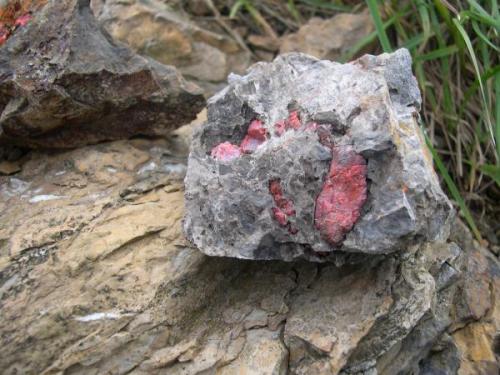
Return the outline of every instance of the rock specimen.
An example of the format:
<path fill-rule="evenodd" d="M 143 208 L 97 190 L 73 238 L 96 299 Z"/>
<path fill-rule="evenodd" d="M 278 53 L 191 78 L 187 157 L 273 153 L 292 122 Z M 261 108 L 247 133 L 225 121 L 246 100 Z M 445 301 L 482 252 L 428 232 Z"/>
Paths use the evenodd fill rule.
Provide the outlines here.
<path fill-rule="evenodd" d="M 62 1 L 50 0 L 43 8 L 33 13 L 23 26 L 16 29 L 0 49 L 0 142 L 31 147 L 49 147 L 64 148 L 113 139 L 124 138 L 139 134 L 148 135 L 162 135 L 193 119 L 205 102 L 197 87 L 184 81 L 173 67 L 165 66 L 149 59 L 138 56 L 125 47 L 115 43 L 108 34 L 99 28 L 89 8 L 89 0 L 76 0 Z"/>
<path fill-rule="evenodd" d="M 394 53 L 377 56 L 367 55 L 354 62 L 343 65 L 297 53 L 280 56 L 274 62 L 255 64 L 245 76 L 230 75 L 229 86 L 209 100 L 207 122 L 195 132 L 186 177 L 186 214 L 184 228 L 189 239 L 206 254 L 251 259 L 285 259 L 304 258 L 315 261 L 330 260 L 345 252 L 377 254 L 394 252 L 417 242 L 447 239 L 452 208 L 440 187 L 415 118 L 420 106 L 420 94 L 411 70 L 411 59 L 407 50 L 400 50 Z"/>

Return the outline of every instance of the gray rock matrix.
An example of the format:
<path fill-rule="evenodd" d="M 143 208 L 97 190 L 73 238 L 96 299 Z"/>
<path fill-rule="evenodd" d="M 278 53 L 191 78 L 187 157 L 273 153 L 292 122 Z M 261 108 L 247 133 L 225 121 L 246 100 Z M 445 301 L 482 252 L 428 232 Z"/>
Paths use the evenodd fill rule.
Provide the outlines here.
<path fill-rule="evenodd" d="M 407 50 L 401 49 L 393 53 L 376 56 L 366 55 L 355 61 L 344 64 L 321 60 L 299 53 L 283 54 L 270 63 L 258 63 L 251 67 L 245 76 L 230 75 L 228 86 L 208 101 L 208 121 L 195 131 L 189 157 L 185 186 L 186 210 L 184 229 L 187 236 L 201 251 L 209 255 L 254 259 L 280 259 L 290 261 L 301 257 L 315 262 L 344 259 L 347 253 L 387 254 L 406 248 L 413 243 L 447 239 L 453 212 L 451 205 L 441 189 L 417 121 L 421 100 L 419 89 L 411 70 L 411 58 Z M 291 108 L 298 110 L 302 123 L 328 124 L 334 145 L 349 145 L 367 161 L 367 197 L 358 219 L 341 244 L 333 245 L 326 241 L 315 227 L 315 204 L 329 169 L 333 152 L 321 142 L 318 132 L 289 131 L 278 137 L 273 130 L 274 124 L 287 117 Z M 267 130 L 267 140 L 253 152 L 228 161 L 217 160 L 211 156 L 211 149 L 223 142 L 240 144 L 252 119 L 260 119 Z M 296 215 L 289 220 L 297 231 L 292 233 L 276 221 L 272 214 L 273 198 L 268 188 L 271 179 L 279 179 L 285 195 L 293 201 Z"/>

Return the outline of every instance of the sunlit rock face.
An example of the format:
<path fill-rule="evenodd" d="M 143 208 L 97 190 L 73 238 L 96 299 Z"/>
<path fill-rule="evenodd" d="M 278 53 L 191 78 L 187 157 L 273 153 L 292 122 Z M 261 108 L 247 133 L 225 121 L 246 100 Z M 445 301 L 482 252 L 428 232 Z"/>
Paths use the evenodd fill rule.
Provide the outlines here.
<path fill-rule="evenodd" d="M 351 63 L 341 64 L 295 53 L 279 56 L 274 62 L 255 64 L 245 76 L 230 75 L 228 87 L 209 100 L 207 122 L 195 131 L 186 176 L 186 210 L 184 229 L 189 239 L 202 251 L 210 255 L 257 259 L 277 259 L 290 260 L 301 258 L 317 261 L 346 259 L 346 253 L 363 253 L 378 254 L 395 252 L 413 243 L 447 238 L 452 211 L 451 205 L 440 188 L 416 120 L 420 104 L 420 94 L 411 70 L 411 57 L 405 49 L 378 56 L 367 55 Z"/>

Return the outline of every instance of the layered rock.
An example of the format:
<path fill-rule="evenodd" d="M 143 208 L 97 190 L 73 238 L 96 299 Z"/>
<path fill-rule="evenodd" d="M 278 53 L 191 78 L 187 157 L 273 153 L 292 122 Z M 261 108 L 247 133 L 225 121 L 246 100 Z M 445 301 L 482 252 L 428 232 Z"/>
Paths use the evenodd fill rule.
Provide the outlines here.
<path fill-rule="evenodd" d="M 178 10 L 174 10 L 169 4 L 159 0 L 140 1 L 136 0 L 127 1 L 117 0 L 92 0 L 92 7 L 98 20 L 115 39 L 123 42 L 139 54 L 151 57 L 164 64 L 176 66 L 184 75 L 204 88 L 206 93 L 212 94 L 225 85 L 227 75 L 231 72 L 243 73 L 251 62 L 251 54 L 248 48 L 243 48 L 244 44 L 226 34 L 226 30 L 220 28 L 220 18 L 204 17 L 196 23 L 186 14 Z M 209 20 L 213 21 L 205 26 Z"/>
<path fill-rule="evenodd" d="M 207 122 L 195 132 L 191 150 L 186 179 L 186 215 L 184 228 L 189 239 L 206 254 L 251 259 L 289 259 L 304 258 L 315 261 L 336 260 L 343 261 L 345 253 L 387 254 L 424 241 L 446 240 L 452 213 L 451 205 L 440 187 L 416 119 L 420 104 L 420 96 L 416 81 L 411 72 L 411 57 L 405 49 L 391 54 L 365 56 L 349 64 L 322 61 L 303 54 L 289 54 L 278 57 L 273 63 L 256 63 L 245 76 L 230 76 L 229 86 L 209 100 Z"/>
<path fill-rule="evenodd" d="M 0 344 L 2 351 L 0 366 L 3 374 L 201 374 L 395 374 L 497 374 L 500 291 L 498 260 L 474 242 L 460 223 L 453 223 L 451 241 L 422 243 L 387 255 L 363 256 L 363 262 L 337 267 L 331 263 L 256 261 L 206 256 L 184 240 L 181 222 L 184 214 L 183 185 L 187 154 L 185 138 L 190 128 L 181 128 L 166 140 L 138 139 L 99 144 L 57 153 L 32 152 L 24 156 L 22 171 L 11 176 L 0 176 Z M 285 199 L 297 200 L 283 192 Z"/>
<path fill-rule="evenodd" d="M 163 135 L 192 120 L 205 102 L 197 87 L 184 81 L 173 67 L 163 65 L 151 59 L 138 56 L 122 45 L 115 43 L 107 33 L 99 28 L 89 7 L 90 0 L 50 1 L 43 8 L 34 12 L 26 22 L 13 33 L 0 48 L 0 142 L 30 147 L 65 148 L 108 140 L 127 138 L 134 135 Z"/>
<path fill-rule="evenodd" d="M 286 35 L 281 38 L 280 53 L 297 52 L 302 52 L 321 59 L 336 60 L 346 53 L 350 47 L 360 40 L 368 35 L 375 29 L 371 17 L 369 13 L 364 12 L 357 14 L 341 13 L 329 19 L 323 19 L 315 17 L 309 19 L 307 23 L 300 27 L 297 32 Z"/>

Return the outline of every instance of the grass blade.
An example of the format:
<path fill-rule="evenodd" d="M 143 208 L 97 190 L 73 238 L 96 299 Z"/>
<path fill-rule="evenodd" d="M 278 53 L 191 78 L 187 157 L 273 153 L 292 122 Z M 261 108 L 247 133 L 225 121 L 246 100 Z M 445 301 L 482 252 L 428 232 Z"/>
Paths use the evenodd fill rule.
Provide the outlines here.
<path fill-rule="evenodd" d="M 495 107 L 496 127 L 495 132 L 496 138 L 497 144 L 496 142 L 497 158 L 497 162 L 500 158 L 500 72 L 497 72 L 495 75 L 494 87 L 496 100 L 495 101 Z M 500 165 L 500 162 L 496 163 Z"/>
<path fill-rule="evenodd" d="M 473 29 L 476 33 L 487 45 L 495 50 L 500 53 L 500 48 L 491 42 L 488 38 L 481 30 L 477 22 L 476 21 L 472 21 L 472 25 Z"/>
<path fill-rule="evenodd" d="M 450 175 L 441 158 L 431 143 L 428 137 L 424 132 L 425 141 L 432 155 L 437 168 L 444 180 L 453 198 L 457 203 L 459 207 L 461 212 L 474 235 L 478 241 L 482 242 L 482 237 L 468 208 L 456 185 Z"/>
<path fill-rule="evenodd" d="M 245 2 L 245 0 L 237 0 L 231 8 L 229 15 L 230 20 L 231 19 L 234 19 L 236 15 Z"/>
<path fill-rule="evenodd" d="M 374 22 L 375 28 L 380 42 L 384 52 L 391 52 L 392 48 L 386 33 L 385 30 L 384 25 L 381 18 L 378 7 L 378 4 L 376 0 L 366 0 L 369 9 Z"/>
<path fill-rule="evenodd" d="M 412 50 L 417 47 L 423 45 L 426 39 L 426 37 L 424 33 L 420 33 L 412 37 L 406 41 L 403 45 L 403 47 L 407 48 L 408 50 Z M 430 36 L 434 35 L 430 32 Z"/>
<path fill-rule="evenodd" d="M 302 22 L 299 11 L 297 9 L 294 0 L 288 0 L 287 5 L 287 7 L 289 11 L 292 15 L 297 23 L 301 24 Z"/>
<path fill-rule="evenodd" d="M 480 166 L 480 171 L 494 180 L 499 187 L 500 185 L 500 166 L 493 165 L 489 164 L 487 164 Z"/>
<path fill-rule="evenodd" d="M 417 9 L 418 9 L 422 25 L 423 33 L 423 40 L 421 44 L 422 49 L 426 45 L 427 41 L 431 36 L 431 32 L 430 19 L 429 13 L 425 3 L 423 0 L 417 0 L 416 5 L 417 3 Z"/>
<path fill-rule="evenodd" d="M 430 52 L 416 57 L 416 60 L 423 61 L 433 60 L 439 58 L 448 57 L 446 56 L 452 55 L 458 52 L 458 48 L 455 44 L 450 46 L 444 47 L 443 48 L 439 48 Z"/>
<path fill-rule="evenodd" d="M 329 1 L 319 0 L 301 0 L 299 1 L 303 3 L 311 6 L 314 7 L 343 12 L 347 12 L 351 11 L 351 7 L 344 5 L 333 4 L 333 3 Z"/>
<path fill-rule="evenodd" d="M 490 15 L 474 0 L 468 0 L 468 1 L 471 6 L 476 12 L 474 12 L 480 19 L 483 23 L 488 24 L 494 27 L 498 30 L 500 30 L 500 20 L 495 18 Z"/>
<path fill-rule="evenodd" d="M 454 23 L 462 37 L 465 43 L 472 60 L 476 75 L 480 85 L 480 91 L 483 99 L 483 103 L 485 114 L 486 123 L 492 139 L 493 144 L 496 145 L 496 141 L 487 104 L 486 93 L 482 82 L 481 75 L 479 67 L 475 53 L 470 39 L 467 33 L 461 24 L 457 19 L 453 19 Z M 497 154 L 497 159 L 499 156 Z"/>

